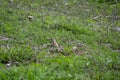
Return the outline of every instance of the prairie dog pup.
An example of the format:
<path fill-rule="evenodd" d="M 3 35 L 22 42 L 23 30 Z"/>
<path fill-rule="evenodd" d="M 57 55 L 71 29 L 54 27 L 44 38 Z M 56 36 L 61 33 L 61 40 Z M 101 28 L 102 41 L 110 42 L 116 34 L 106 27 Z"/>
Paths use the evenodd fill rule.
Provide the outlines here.
<path fill-rule="evenodd" d="M 63 47 L 58 45 L 57 41 L 53 38 L 51 38 L 50 40 L 51 46 L 51 48 L 55 49 L 59 52 L 63 52 Z"/>
<path fill-rule="evenodd" d="M 51 45 L 51 46 L 56 47 L 58 48 L 59 46 L 55 39 L 53 38 L 50 39 Z"/>

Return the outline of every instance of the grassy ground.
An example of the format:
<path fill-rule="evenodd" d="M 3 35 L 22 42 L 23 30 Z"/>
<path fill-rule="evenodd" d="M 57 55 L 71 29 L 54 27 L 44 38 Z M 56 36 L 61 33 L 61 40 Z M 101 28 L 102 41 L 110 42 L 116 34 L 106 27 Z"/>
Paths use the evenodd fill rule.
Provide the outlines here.
<path fill-rule="evenodd" d="M 0 80 L 119 80 L 120 78 L 120 35 L 118 30 L 113 29 L 120 26 L 120 20 L 115 16 L 120 16 L 120 4 L 104 3 L 90 2 L 83 0 L 10 0 L 1 0 L 0 3 Z M 59 45 L 63 47 L 63 51 L 61 52 L 55 51 L 57 50 L 50 51 L 51 47 L 50 46 L 50 38 L 54 38 Z M 85 45 L 78 50 L 83 52 L 83 54 L 79 56 L 74 53 L 71 49 L 72 47 L 77 45 L 79 43 L 83 44 Z M 28 16 L 33 16 L 32 20 L 29 19 Z"/>

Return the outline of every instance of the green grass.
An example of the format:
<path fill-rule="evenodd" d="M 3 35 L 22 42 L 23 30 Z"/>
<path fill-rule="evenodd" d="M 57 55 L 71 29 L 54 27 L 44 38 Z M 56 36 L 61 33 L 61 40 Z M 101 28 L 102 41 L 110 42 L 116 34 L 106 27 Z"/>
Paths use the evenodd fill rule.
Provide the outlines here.
<path fill-rule="evenodd" d="M 0 80 L 119 80 L 120 76 L 120 40 L 120 36 L 119 32 L 112 30 L 113 26 L 120 27 L 119 19 L 113 22 L 113 18 L 109 19 L 105 16 L 115 16 L 113 15 L 119 16 L 120 10 L 120 3 L 114 4 L 93 2 L 82 0 L 25 0 L 20 0 L 22 1 L 14 0 L 11 2 L 8 0 L 0 0 L 0 38 L 0 52 Z M 49 38 L 55 38 L 59 45 L 63 47 L 64 49 L 62 53 L 57 51 L 49 52 L 50 48 L 50 43 Z M 79 50 L 86 52 L 82 55 L 78 56 L 74 54 L 71 49 L 71 48 L 79 43 L 84 44 L 84 47 Z M 29 21 L 28 16 L 33 16 L 32 21 Z M 95 20 L 91 18 L 93 18 L 100 15 L 100 17 Z M 9 67 L 7 65 L 11 63 Z"/>

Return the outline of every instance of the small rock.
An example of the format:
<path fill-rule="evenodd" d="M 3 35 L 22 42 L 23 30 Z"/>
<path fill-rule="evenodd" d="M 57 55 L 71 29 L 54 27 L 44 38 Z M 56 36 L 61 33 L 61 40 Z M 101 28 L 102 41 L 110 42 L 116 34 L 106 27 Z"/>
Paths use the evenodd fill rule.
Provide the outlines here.
<path fill-rule="evenodd" d="M 17 66 L 21 65 L 20 64 L 19 62 L 14 62 L 13 64 Z"/>
<path fill-rule="evenodd" d="M 2 40 L 7 41 L 9 38 L 2 36 L 0 36 L 0 40 Z"/>
<path fill-rule="evenodd" d="M 113 30 L 119 32 L 120 32 L 120 27 L 114 27 Z"/>
<path fill-rule="evenodd" d="M 29 21 L 32 21 L 33 20 L 33 16 L 28 16 Z"/>
<path fill-rule="evenodd" d="M 105 45 L 105 46 L 112 49 L 112 44 L 108 43 L 103 45 Z"/>
<path fill-rule="evenodd" d="M 115 52 L 120 52 L 120 50 L 112 50 Z"/>
<path fill-rule="evenodd" d="M 11 63 L 7 63 L 6 66 L 9 67 L 11 66 Z"/>

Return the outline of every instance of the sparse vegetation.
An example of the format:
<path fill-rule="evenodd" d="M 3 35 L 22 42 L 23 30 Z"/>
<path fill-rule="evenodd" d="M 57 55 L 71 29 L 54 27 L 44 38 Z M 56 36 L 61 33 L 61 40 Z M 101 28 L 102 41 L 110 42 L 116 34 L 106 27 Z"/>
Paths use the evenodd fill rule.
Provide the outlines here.
<path fill-rule="evenodd" d="M 109 0 L 99 0 L 95 1 L 85 0 L 0 0 L 0 80 L 119 80 L 120 78 L 120 3 L 114 2 L 105 2 Z M 50 41 L 51 37 L 55 41 L 55 45 Z M 78 44 L 82 44 L 82 46 L 77 46 Z M 77 48 L 74 51 L 73 48 Z M 80 55 L 77 53 L 80 52 Z"/>

